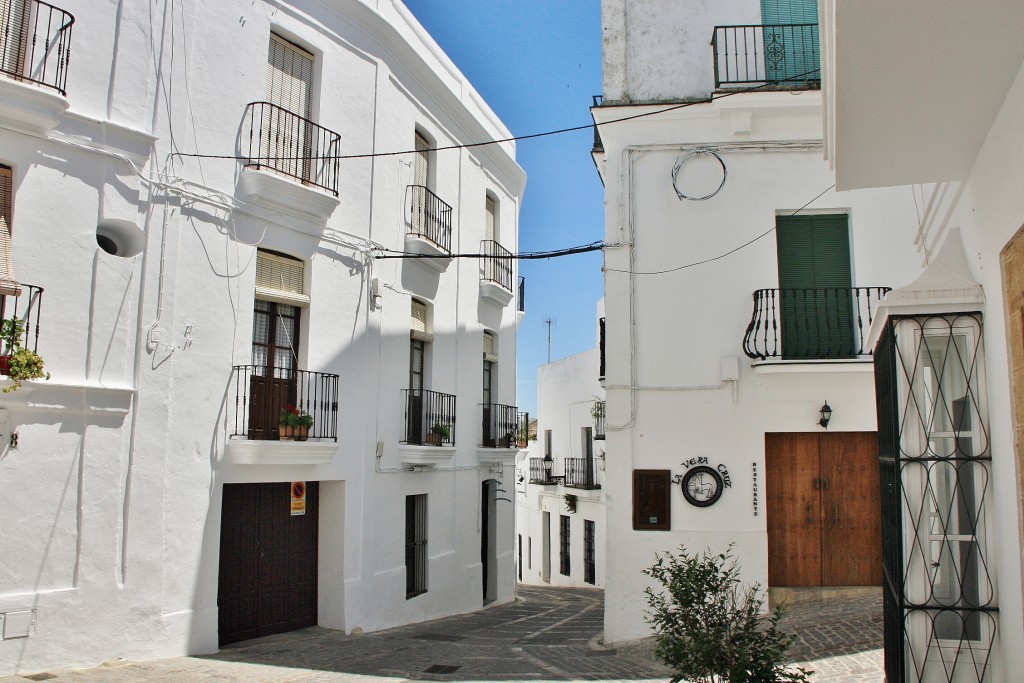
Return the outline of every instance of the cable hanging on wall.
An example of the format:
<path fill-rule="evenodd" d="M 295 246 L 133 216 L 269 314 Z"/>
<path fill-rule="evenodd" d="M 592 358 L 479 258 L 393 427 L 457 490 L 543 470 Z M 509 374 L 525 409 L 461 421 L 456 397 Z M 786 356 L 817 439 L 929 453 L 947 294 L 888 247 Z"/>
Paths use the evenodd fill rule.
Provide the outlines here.
<path fill-rule="evenodd" d="M 671 173 L 673 187 L 679 200 L 702 201 L 712 198 L 720 192 L 726 181 L 728 173 L 724 162 L 716 152 L 706 147 L 700 147 L 691 150 L 677 158 Z M 708 194 L 701 196 L 691 196 L 683 192 L 679 186 L 679 174 L 684 165 L 690 160 L 709 155 L 718 162 L 722 172 L 722 178 L 716 189 Z"/>

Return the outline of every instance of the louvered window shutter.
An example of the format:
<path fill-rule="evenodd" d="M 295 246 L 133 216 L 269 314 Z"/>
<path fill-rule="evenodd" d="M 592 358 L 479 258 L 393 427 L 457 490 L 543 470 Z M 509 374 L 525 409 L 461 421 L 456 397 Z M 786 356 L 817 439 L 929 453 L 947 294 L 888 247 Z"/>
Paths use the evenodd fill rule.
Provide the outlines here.
<path fill-rule="evenodd" d="M 411 311 L 410 332 L 412 338 L 424 341 L 433 341 L 433 335 L 429 332 L 427 322 L 427 308 L 425 304 L 416 300 L 412 300 L 411 305 Z"/>
<path fill-rule="evenodd" d="M 261 251 L 257 253 L 256 298 L 263 300 L 301 306 L 308 306 L 310 299 L 304 292 L 303 276 L 304 266 L 303 261 Z"/>
<path fill-rule="evenodd" d="M 0 70 L 11 74 L 22 75 L 25 71 L 25 59 L 30 37 L 31 8 L 27 0 L 0 0 L 0 26 L 4 27 L 3 33 L 0 37 Z"/>
<path fill-rule="evenodd" d="M 12 215 L 13 174 L 11 168 L 0 165 L 0 295 L 20 295 L 21 288 L 14 275 L 12 248 Z"/>
<path fill-rule="evenodd" d="M 497 240 L 496 223 L 495 216 L 496 208 L 494 199 L 488 196 L 485 202 L 485 221 L 484 240 Z"/>
<path fill-rule="evenodd" d="M 429 170 L 429 142 L 421 135 L 418 132 L 415 137 L 414 176 L 413 185 L 428 186 Z"/>
<path fill-rule="evenodd" d="M 493 333 L 484 330 L 483 335 L 483 360 L 490 362 L 498 362 L 498 357 L 495 351 L 495 339 Z"/>
<path fill-rule="evenodd" d="M 311 54 L 278 36 L 271 34 L 268 58 L 267 87 L 267 100 L 289 111 L 305 118 L 310 118 L 314 59 Z"/>

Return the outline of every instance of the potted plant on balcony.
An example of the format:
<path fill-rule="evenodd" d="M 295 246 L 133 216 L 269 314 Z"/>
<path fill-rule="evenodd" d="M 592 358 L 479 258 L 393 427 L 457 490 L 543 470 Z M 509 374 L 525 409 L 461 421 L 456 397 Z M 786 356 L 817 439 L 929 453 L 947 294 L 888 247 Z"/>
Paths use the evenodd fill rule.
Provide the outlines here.
<path fill-rule="evenodd" d="M 9 375 L 11 355 L 19 348 L 24 330 L 24 326 L 23 321 L 15 316 L 8 319 L 4 319 L 0 325 L 0 339 L 3 343 L 3 350 L 0 356 L 0 374 Z"/>
<path fill-rule="evenodd" d="M 10 386 L 2 389 L 2 393 L 9 393 L 21 387 L 24 380 L 44 378 L 49 380 L 50 374 L 44 370 L 44 362 L 41 356 L 36 352 L 19 346 L 9 357 L 9 366 L 6 373 L 14 383 Z"/>
<path fill-rule="evenodd" d="M 281 413 L 279 427 L 279 436 L 280 440 L 293 440 L 304 441 L 308 439 L 308 433 L 314 422 L 312 417 L 308 412 L 289 403 Z"/>
<path fill-rule="evenodd" d="M 435 422 L 426 438 L 426 443 L 432 445 L 440 446 L 445 441 L 447 441 L 450 435 L 450 426 L 439 422 Z"/>

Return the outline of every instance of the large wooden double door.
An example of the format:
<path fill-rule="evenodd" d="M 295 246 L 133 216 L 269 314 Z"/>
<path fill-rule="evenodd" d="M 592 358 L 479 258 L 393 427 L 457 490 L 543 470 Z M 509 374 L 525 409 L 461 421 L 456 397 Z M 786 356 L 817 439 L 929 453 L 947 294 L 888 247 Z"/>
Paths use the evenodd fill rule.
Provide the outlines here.
<path fill-rule="evenodd" d="M 768 564 L 769 586 L 811 587 L 822 586 L 880 586 L 882 577 L 878 449 L 876 432 L 823 432 L 819 433 L 766 433 L 766 505 L 769 559 Z"/>
<path fill-rule="evenodd" d="M 292 514 L 292 483 L 280 482 L 224 485 L 222 513 L 218 598 L 219 618 L 219 641 L 220 645 L 317 625 L 318 516 L 318 481 L 305 482 L 305 509 L 303 514 Z"/>

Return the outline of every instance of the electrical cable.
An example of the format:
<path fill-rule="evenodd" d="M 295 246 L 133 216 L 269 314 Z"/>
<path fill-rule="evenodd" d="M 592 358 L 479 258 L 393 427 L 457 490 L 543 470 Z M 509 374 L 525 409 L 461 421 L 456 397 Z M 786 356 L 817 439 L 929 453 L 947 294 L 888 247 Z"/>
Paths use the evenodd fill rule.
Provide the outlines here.
<path fill-rule="evenodd" d="M 760 85 L 738 89 L 699 100 L 674 105 L 653 111 L 644 112 L 603 122 L 596 122 L 553 130 L 486 141 L 470 143 L 448 145 L 431 148 L 425 151 L 434 152 L 473 148 L 545 137 L 589 129 L 596 129 L 603 126 L 657 115 L 694 106 L 708 104 L 727 97 L 761 90 L 778 84 L 774 82 L 767 82 Z M 263 161 L 326 160 L 338 160 L 361 159 L 409 155 L 424 151 L 412 149 L 392 152 L 379 152 L 358 154 L 278 157 L 259 157 Z M 252 157 L 239 155 L 225 155 L 173 152 L 171 156 L 213 159 L 240 160 L 248 160 Z M 793 79 L 799 79 L 819 73 L 820 69 L 816 69 L 797 75 Z"/>
<path fill-rule="evenodd" d="M 719 255 L 673 268 L 655 271 L 637 271 L 609 268 L 605 268 L 606 272 L 628 273 L 634 275 L 657 275 L 675 272 L 722 259 L 735 253 L 770 234 L 776 230 L 776 226 L 772 226 L 771 228 L 746 242 L 730 250 Z M 828 187 L 798 209 L 789 214 L 790 216 L 795 215 L 802 211 L 816 200 L 835 187 L 834 183 Z"/>
<path fill-rule="evenodd" d="M 373 259 L 438 259 L 461 258 L 485 258 L 527 260 L 546 259 L 595 251 L 603 250 L 606 246 L 603 242 L 599 241 L 584 245 L 548 251 L 522 253 L 505 256 L 498 256 L 494 254 L 478 253 L 468 253 L 433 255 L 405 252 L 383 248 L 377 248 L 376 251 L 389 252 L 385 254 L 376 254 Z"/>

